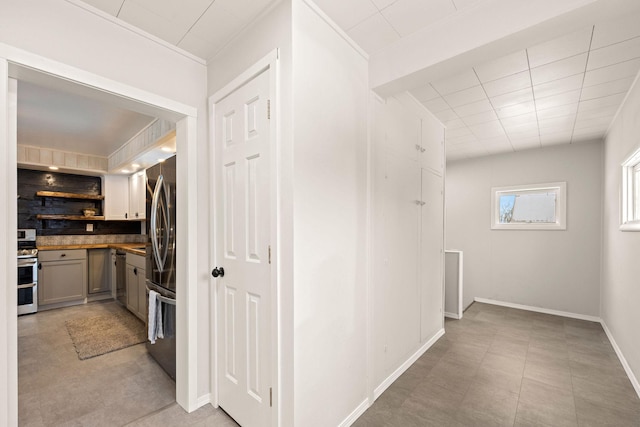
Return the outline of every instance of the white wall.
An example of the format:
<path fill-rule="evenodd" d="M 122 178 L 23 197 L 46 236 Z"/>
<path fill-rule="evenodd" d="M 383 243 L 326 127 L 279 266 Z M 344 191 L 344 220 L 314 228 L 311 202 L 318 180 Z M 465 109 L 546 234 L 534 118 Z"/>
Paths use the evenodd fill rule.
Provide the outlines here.
<path fill-rule="evenodd" d="M 367 297 L 366 270 L 367 121 L 368 81 L 367 61 L 303 1 L 293 0 L 293 68 L 294 214 L 294 334 L 295 426 L 338 426 L 367 398 L 366 345 Z"/>
<path fill-rule="evenodd" d="M 49 61 L 55 61 L 56 67 L 66 67 L 71 72 L 76 69 L 83 73 L 89 73 L 104 82 L 113 82 L 113 86 L 125 85 L 136 90 L 142 90 L 150 97 L 157 96 L 197 109 L 198 118 L 195 128 L 198 136 L 196 147 L 190 147 L 189 159 L 206 159 L 206 67 L 202 62 L 180 53 L 114 22 L 98 13 L 92 13 L 72 2 L 61 0 L 3 0 L 0 19 L 0 52 L 15 48 L 42 57 L 44 65 Z M 192 397 L 205 398 L 209 392 L 209 326 L 208 308 L 200 303 L 195 317 L 198 321 L 191 325 L 197 339 L 191 343 L 198 353 L 197 375 L 192 374 L 191 381 L 197 381 L 196 388 L 191 391 Z M 208 301 L 209 291 L 208 238 L 192 239 L 188 249 L 191 254 L 197 253 L 197 272 L 189 272 L 189 292 L 196 295 L 197 301 Z M 189 177 L 196 179 L 199 194 L 208 194 L 208 170 L 205 163 L 199 161 L 189 165 Z M 198 236 L 208 236 L 208 201 L 206 197 L 198 198 L 196 213 L 189 218 L 197 217 Z M 15 164 L 5 164 L 6 158 L 2 158 L 2 169 L 6 171 L 15 170 Z"/>
<path fill-rule="evenodd" d="M 602 143 L 597 142 L 561 146 L 447 163 L 446 202 L 446 247 L 464 251 L 464 303 L 465 307 L 478 297 L 592 316 L 599 316 L 599 309 L 602 184 Z M 490 187 L 567 181 L 567 229 L 563 231 L 540 231 L 490 230 Z"/>
<path fill-rule="evenodd" d="M 640 377 L 640 340 L 638 336 L 638 325 L 640 325 L 640 310 L 638 309 L 640 300 L 640 263 L 637 258 L 640 253 L 640 232 L 623 232 L 618 229 L 620 222 L 621 162 L 632 152 L 640 147 L 640 85 L 637 80 L 629 93 L 627 99 L 612 126 L 606 138 L 604 160 L 604 204 L 601 309 L 601 316 L 623 354 L 635 378 L 636 391 L 640 394 L 640 389 L 637 381 Z"/>

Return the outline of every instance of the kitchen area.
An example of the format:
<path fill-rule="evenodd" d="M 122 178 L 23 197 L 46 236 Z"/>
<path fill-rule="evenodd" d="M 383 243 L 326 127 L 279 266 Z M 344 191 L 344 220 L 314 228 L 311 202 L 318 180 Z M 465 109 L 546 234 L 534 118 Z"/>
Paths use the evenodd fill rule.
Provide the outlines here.
<path fill-rule="evenodd" d="M 17 224 L 18 373 L 20 425 L 59 425 L 71 422 L 81 425 L 123 425 L 175 403 L 175 289 L 176 148 L 175 123 L 133 112 L 124 112 L 83 95 L 19 81 L 18 111 Z M 111 132 L 118 125 L 127 130 L 112 145 L 97 152 L 85 143 L 72 147 L 58 142 L 73 139 L 82 119 L 94 121 L 101 113 L 109 123 L 97 123 Z M 49 138 L 39 138 L 45 131 Z"/>

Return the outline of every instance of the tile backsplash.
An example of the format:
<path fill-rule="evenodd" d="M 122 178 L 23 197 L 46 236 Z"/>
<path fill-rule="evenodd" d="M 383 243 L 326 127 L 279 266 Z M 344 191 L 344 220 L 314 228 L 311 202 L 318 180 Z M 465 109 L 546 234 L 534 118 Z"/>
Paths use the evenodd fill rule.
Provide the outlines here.
<path fill-rule="evenodd" d="M 113 234 L 111 235 L 70 235 L 48 236 L 37 236 L 36 241 L 36 246 L 78 245 L 87 244 L 123 243 L 145 243 L 147 240 L 147 235 L 141 234 Z"/>

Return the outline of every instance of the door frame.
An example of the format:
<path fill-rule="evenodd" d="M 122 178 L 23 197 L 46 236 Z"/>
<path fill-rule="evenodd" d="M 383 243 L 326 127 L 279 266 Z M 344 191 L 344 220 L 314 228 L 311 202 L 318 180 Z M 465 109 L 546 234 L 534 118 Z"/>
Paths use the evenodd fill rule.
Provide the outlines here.
<path fill-rule="evenodd" d="M 273 407 L 271 415 L 271 426 L 278 426 L 281 419 L 281 390 L 280 345 L 281 341 L 280 310 L 280 292 L 281 286 L 280 261 L 280 180 L 279 161 L 280 147 L 279 72 L 279 49 L 275 49 L 248 68 L 226 85 L 208 98 L 209 138 L 209 163 L 212 167 L 210 175 L 210 188 L 213 195 L 210 199 L 210 217 L 214 219 L 210 239 L 211 269 L 215 265 L 222 265 L 222 256 L 218 252 L 215 244 L 219 218 L 217 214 L 218 202 L 217 183 L 220 178 L 216 166 L 218 146 L 215 135 L 216 130 L 215 123 L 216 104 L 261 73 L 269 70 L 270 128 L 269 142 L 270 160 L 270 213 L 271 269 L 270 282 L 271 304 L 270 310 L 271 346 L 271 386 L 273 390 Z M 214 407 L 219 407 L 218 378 L 218 324 L 217 319 L 218 312 L 217 281 L 209 275 L 211 285 L 210 302 L 211 311 L 210 320 L 212 325 L 210 338 L 211 350 L 211 402 Z"/>
<path fill-rule="evenodd" d="M 0 167 L 7 171 L 4 185 L 0 187 L 0 197 L 7 200 L 17 200 L 17 178 L 11 172 L 17 169 L 17 152 L 15 131 L 11 135 L 8 126 L 11 97 L 8 81 L 21 73 L 40 73 L 103 92 L 106 100 L 147 109 L 176 121 L 178 164 L 178 206 L 182 213 L 177 224 L 178 244 L 182 249 L 177 254 L 178 293 L 185 295 L 177 303 L 177 347 L 176 402 L 190 413 L 201 405 L 198 401 L 198 359 L 197 312 L 198 306 L 196 245 L 189 245 L 189 236 L 198 236 L 197 220 L 198 206 L 197 186 L 189 186 L 187 182 L 196 182 L 198 174 L 197 131 L 196 126 L 197 108 L 150 92 L 7 45 L 0 43 L 0 124 L 0 128 L 8 130 L 0 133 Z M 0 294 L 5 295 L 6 304 L 0 304 L 0 315 L 3 325 L 0 329 L 0 369 L 6 381 L 0 382 L 0 413 L 6 414 L 0 417 L 0 424 L 17 425 L 18 417 L 17 309 L 13 301 L 14 290 L 11 284 L 16 282 L 17 264 L 15 256 L 17 220 L 17 207 L 11 204 L 0 211 L 0 236 L 4 242 L 0 247 L 0 267 L 4 268 L 3 280 L 4 284 L 0 284 Z"/>

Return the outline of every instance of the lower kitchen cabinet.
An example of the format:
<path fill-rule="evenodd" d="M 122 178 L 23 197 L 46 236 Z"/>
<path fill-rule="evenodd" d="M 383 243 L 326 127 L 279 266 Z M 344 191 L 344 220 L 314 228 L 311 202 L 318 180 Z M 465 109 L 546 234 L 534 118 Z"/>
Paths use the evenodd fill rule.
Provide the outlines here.
<path fill-rule="evenodd" d="M 110 249 L 90 249 L 87 251 L 88 263 L 88 294 L 94 294 L 111 291 L 110 271 L 111 267 L 110 261 L 111 259 Z"/>
<path fill-rule="evenodd" d="M 133 313 L 137 315 L 140 319 L 145 320 L 147 303 L 146 292 L 146 286 L 145 257 L 128 253 L 126 254 L 126 284 L 127 308 Z"/>
<path fill-rule="evenodd" d="M 85 249 L 76 249 L 72 250 L 65 250 L 43 251 L 39 252 L 38 291 L 38 302 L 40 306 L 45 306 L 49 304 L 55 304 L 73 301 L 82 300 L 87 297 L 87 286 L 88 282 L 87 273 L 87 253 Z"/>

